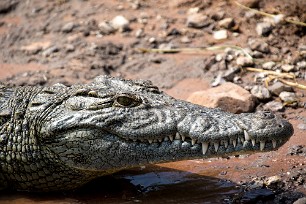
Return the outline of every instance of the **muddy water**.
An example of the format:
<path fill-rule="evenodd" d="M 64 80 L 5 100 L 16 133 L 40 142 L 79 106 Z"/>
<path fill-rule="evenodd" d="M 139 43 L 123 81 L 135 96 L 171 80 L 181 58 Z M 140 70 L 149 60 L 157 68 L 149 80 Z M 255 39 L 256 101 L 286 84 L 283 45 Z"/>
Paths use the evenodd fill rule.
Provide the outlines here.
<path fill-rule="evenodd" d="M 138 168 L 117 173 L 114 176 L 104 177 L 88 184 L 76 192 L 44 194 L 14 193 L 8 193 L 0 196 L 0 203 L 12 203 L 21 204 L 42 203 L 46 204 L 57 203 L 65 203 L 69 204 L 74 203 L 155 203 L 220 203 L 226 201 L 229 195 L 239 192 L 239 188 L 235 188 L 236 184 L 231 182 L 218 179 L 213 177 L 204 176 L 187 171 L 183 171 L 157 166 L 151 166 L 144 168 Z"/>

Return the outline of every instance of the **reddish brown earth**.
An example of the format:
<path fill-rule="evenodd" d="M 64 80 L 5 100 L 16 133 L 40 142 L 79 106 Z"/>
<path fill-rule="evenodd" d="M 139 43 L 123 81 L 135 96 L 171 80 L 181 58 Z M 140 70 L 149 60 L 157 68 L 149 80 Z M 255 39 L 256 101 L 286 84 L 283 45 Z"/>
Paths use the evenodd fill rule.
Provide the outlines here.
<path fill-rule="evenodd" d="M 185 99 L 193 92 L 209 88 L 214 77 L 227 68 L 220 63 L 212 62 L 216 55 L 224 51 L 219 51 L 191 54 L 182 53 L 168 54 L 139 52 L 139 48 L 156 48 L 162 44 L 172 44 L 178 47 L 206 47 L 216 45 L 235 45 L 245 48 L 249 47 L 248 40 L 253 38 L 257 42 L 268 44 L 270 51 L 263 54 L 256 66 L 260 68 L 261 63 L 269 61 L 292 64 L 305 61 L 305 50 L 298 48 L 306 45 L 305 27 L 287 23 L 278 24 L 268 36 L 258 36 L 255 30 L 256 24 L 262 21 L 262 16 L 258 15 L 248 18 L 244 17 L 247 12 L 230 1 L 163 0 L 149 1 L 118 0 L 114 1 L 82 0 L 30 1 L 6 0 L 0 3 L 0 81 L 12 85 L 49 85 L 60 82 L 66 85 L 88 82 L 98 75 L 107 74 L 135 79 L 139 78 L 151 80 L 163 90 L 176 98 Z M 138 202 L 149 203 L 291 203 L 306 194 L 306 152 L 296 152 L 291 149 L 299 145 L 306 145 L 306 130 L 297 127 L 301 124 L 306 124 L 305 90 L 294 89 L 302 105 L 293 108 L 289 107 L 281 114 L 293 124 L 295 132 L 291 139 L 277 151 L 230 158 L 220 158 L 208 160 L 195 160 L 163 164 L 128 170 L 117 173 L 113 176 L 101 178 L 74 192 L 63 192 L 47 194 L 12 192 L 0 192 L 0 203 L 134 203 Z M 301 0 L 281 1 L 266 0 L 262 1 L 250 0 L 243 0 L 242 3 L 250 5 L 255 2 L 255 8 L 273 14 L 280 13 L 303 22 L 306 21 L 306 1 Z M 124 15 L 130 22 L 130 30 L 124 33 L 118 32 L 108 35 L 100 35 L 98 24 L 103 21 L 109 20 L 118 15 Z M 212 30 L 218 30 L 216 15 L 233 18 L 237 24 L 234 28 L 228 29 L 229 37 L 224 40 L 215 40 L 212 36 Z M 207 15 L 211 25 L 200 29 L 186 27 L 188 9 L 198 7 L 201 13 Z M 263 82 L 254 82 L 255 73 L 243 72 L 236 73 L 242 78 L 241 86 L 261 84 Z M 278 176 L 282 179 L 276 184 L 269 186 L 262 184 L 265 179 L 272 176 Z M 306 84 L 305 69 L 295 71 L 301 84 Z M 70 32 L 63 32 L 61 27 L 70 22 L 74 22 L 75 26 Z M 140 28 L 144 29 L 143 36 L 136 38 L 135 33 Z M 181 37 L 188 36 L 191 42 L 182 44 Z M 56 46 L 56 51 L 46 54 L 46 49 Z M 239 33 L 238 37 L 233 36 L 235 32 Z M 156 38 L 153 43 L 150 38 Z"/>

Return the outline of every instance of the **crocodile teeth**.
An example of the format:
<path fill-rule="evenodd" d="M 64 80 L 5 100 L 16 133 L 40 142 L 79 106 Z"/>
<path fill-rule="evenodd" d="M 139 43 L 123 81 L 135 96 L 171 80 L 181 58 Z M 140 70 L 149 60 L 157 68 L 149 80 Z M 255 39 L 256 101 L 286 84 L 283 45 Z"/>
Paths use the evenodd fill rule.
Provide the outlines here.
<path fill-rule="evenodd" d="M 241 139 L 239 137 L 237 138 L 238 144 L 241 143 Z"/>
<path fill-rule="evenodd" d="M 255 139 L 252 139 L 251 141 L 253 146 L 255 146 L 256 142 Z"/>
<path fill-rule="evenodd" d="M 164 139 L 164 141 L 169 141 L 169 139 L 167 135 Z"/>
<path fill-rule="evenodd" d="M 182 137 L 178 134 L 180 133 L 176 133 L 175 139 L 178 140 L 182 139 L 180 138 Z"/>
<path fill-rule="evenodd" d="M 218 142 L 214 142 L 214 148 L 216 152 L 218 151 L 219 147 L 219 143 Z"/>
<path fill-rule="evenodd" d="M 153 141 L 154 140 L 150 139 L 147 141 L 151 144 Z"/>
<path fill-rule="evenodd" d="M 244 136 L 246 141 L 249 141 L 251 139 L 247 131 L 245 129 L 244 132 Z"/>
<path fill-rule="evenodd" d="M 234 138 L 233 142 L 233 146 L 236 147 L 237 143 L 237 142 Z"/>
<path fill-rule="evenodd" d="M 192 143 L 193 146 L 196 142 L 196 139 L 192 139 L 191 143 Z"/>
<path fill-rule="evenodd" d="M 173 136 L 171 136 L 173 135 L 169 136 L 170 141 L 173 141 Z"/>
<path fill-rule="evenodd" d="M 162 140 L 162 139 L 158 139 L 158 140 L 161 144 Z"/>
<path fill-rule="evenodd" d="M 262 151 L 265 147 L 265 141 L 260 141 L 260 150 Z"/>
<path fill-rule="evenodd" d="M 202 144 L 202 151 L 203 155 L 205 155 L 208 149 L 209 144 L 205 142 L 203 143 Z"/>
<path fill-rule="evenodd" d="M 240 139 L 243 144 L 245 140 L 242 136 Z"/>
<path fill-rule="evenodd" d="M 276 141 L 277 140 L 272 140 L 273 148 L 276 148 L 276 143 L 277 145 Z"/>
<path fill-rule="evenodd" d="M 228 146 L 228 141 L 224 141 L 224 145 L 226 149 Z"/>
<path fill-rule="evenodd" d="M 181 136 L 183 142 L 184 140 L 185 142 L 185 136 Z"/>

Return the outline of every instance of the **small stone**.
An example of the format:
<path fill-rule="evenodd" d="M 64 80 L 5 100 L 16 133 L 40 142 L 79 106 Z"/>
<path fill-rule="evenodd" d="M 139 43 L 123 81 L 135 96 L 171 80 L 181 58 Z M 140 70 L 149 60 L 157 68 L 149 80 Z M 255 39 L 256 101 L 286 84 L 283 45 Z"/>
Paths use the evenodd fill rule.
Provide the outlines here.
<path fill-rule="evenodd" d="M 184 36 L 179 40 L 183 43 L 190 43 L 191 42 L 190 38 L 187 37 L 189 36 Z"/>
<path fill-rule="evenodd" d="M 223 54 L 218 54 L 215 56 L 215 60 L 218 62 L 221 62 L 219 61 L 223 60 Z"/>
<path fill-rule="evenodd" d="M 66 52 L 71 52 L 75 51 L 75 49 L 74 45 L 71 44 L 67 44 L 69 45 L 66 45 Z"/>
<path fill-rule="evenodd" d="M 254 63 L 252 59 L 248 57 L 243 56 L 239 56 L 236 60 L 236 64 L 239 66 L 244 67 L 248 66 L 252 66 Z"/>
<path fill-rule="evenodd" d="M 229 38 L 228 37 L 227 30 L 220 30 L 218 31 L 214 31 L 213 34 L 213 38 L 217 40 L 221 40 Z"/>
<path fill-rule="evenodd" d="M 282 101 L 289 104 L 299 101 L 298 100 L 296 96 L 295 93 L 291 92 L 284 91 L 280 93 L 279 96 Z"/>
<path fill-rule="evenodd" d="M 272 176 L 268 178 L 264 181 L 264 184 L 269 187 L 270 186 L 277 184 L 277 183 L 281 182 L 281 177 L 279 176 Z"/>
<path fill-rule="evenodd" d="M 42 55 L 46 57 L 50 56 L 51 54 L 59 51 L 59 48 L 57 46 L 53 46 L 48 48 L 42 52 Z"/>
<path fill-rule="evenodd" d="M 224 18 L 225 14 L 225 12 L 223 11 L 218 11 L 220 12 L 216 12 L 212 14 L 211 18 L 216 21 L 219 21 Z"/>
<path fill-rule="evenodd" d="M 258 35 L 262 36 L 266 36 L 272 31 L 273 27 L 273 25 L 271 23 L 267 22 L 260 22 L 262 23 L 257 23 L 256 27 L 256 31 Z"/>
<path fill-rule="evenodd" d="M 301 130 L 306 130 L 306 124 L 305 123 L 301 123 L 297 125 L 297 128 Z"/>
<path fill-rule="evenodd" d="M 301 51 L 306 51 L 306 44 L 302 44 L 298 46 L 298 50 Z"/>
<path fill-rule="evenodd" d="M 135 36 L 138 38 L 140 38 L 144 36 L 144 30 L 143 29 L 139 29 L 135 32 Z"/>
<path fill-rule="evenodd" d="M 269 53 L 270 51 L 269 45 L 265 42 L 260 40 L 254 39 L 252 39 L 248 41 L 248 43 L 250 47 L 252 50 L 256 50 L 263 53 Z"/>
<path fill-rule="evenodd" d="M 288 92 L 293 92 L 293 88 L 284 84 L 280 82 L 277 82 L 272 85 L 268 87 L 268 90 L 273 94 L 277 96 L 279 96 L 280 93 L 285 91 Z"/>
<path fill-rule="evenodd" d="M 115 17 L 110 21 L 110 25 L 117 30 L 121 31 L 119 32 L 124 32 L 130 29 L 129 26 L 129 21 L 124 17 L 120 15 Z"/>
<path fill-rule="evenodd" d="M 165 50 L 169 50 L 174 49 L 177 47 L 172 43 L 163 43 L 159 45 L 158 48 L 158 49 Z"/>
<path fill-rule="evenodd" d="M 100 22 L 98 26 L 99 28 L 99 30 L 102 34 L 107 35 L 112 33 L 116 31 L 116 29 L 111 26 L 110 23 L 109 23 L 105 21 L 101 22 Z"/>
<path fill-rule="evenodd" d="M 272 97 L 268 89 L 262 86 L 254 86 L 251 90 L 251 94 L 260 100 L 268 100 Z"/>
<path fill-rule="evenodd" d="M 263 106 L 264 111 L 265 110 L 269 110 L 273 112 L 284 111 L 284 106 L 281 102 L 275 101 L 271 101 L 267 103 Z"/>
<path fill-rule="evenodd" d="M 66 24 L 61 28 L 61 30 L 62 32 L 67 33 L 71 32 L 75 27 L 76 26 L 74 22 L 70 22 Z"/>
<path fill-rule="evenodd" d="M 233 27 L 234 25 L 235 27 L 235 22 L 233 18 L 226 18 L 221 20 L 218 22 L 218 25 L 223 28 L 229 29 Z"/>
<path fill-rule="evenodd" d="M 300 198 L 293 203 L 294 204 L 306 204 L 306 197 L 302 197 L 304 198 Z"/>
<path fill-rule="evenodd" d="M 263 58 L 264 56 L 262 52 L 256 50 L 250 53 L 253 58 Z"/>
<path fill-rule="evenodd" d="M 237 1 L 247 7 L 252 8 L 258 8 L 260 1 L 261 0 L 239 0 Z"/>
<path fill-rule="evenodd" d="M 208 107 L 214 108 L 218 107 L 226 111 L 234 113 L 249 112 L 253 110 L 256 104 L 255 99 L 250 93 L 241 87 L 233 83 L 227 82 L 217 87 L 211 88 L 207 90 L 192 93 L 187 100 L 187 101 Z"/>
<path fill-rule="evenodd" d="M 282 70 L 286 72 L 290 72 L 294 70 L 295 66 L 294 68 L 294 65 L 290 65 L 286 64 L 281 66 Z"/>
<path fill-rule="evenodd" d="M 264 63 L 262 66 L 264 69 L 271 70 L 275 67 L 276 63 L 272 61 L 271 61 Z"/>
<path fill-rule="evenodd" d="M 187 12 L 189 14 L 195 14 L 199 12 L 200 10 L 200 8 L 198 7 L 192 7 L 194 8 L 189 8 Z"/>
<path fill-rule="evenodd" d="M 150 44 L 151 43 L 152 45 L 152 43 L 156 43 L 156 38 L 152 37 L 151 36 L 148 40 Z"/>
<path fill-rule="evenodd" d="M 300 61 L 302 62 L 297 62 L 297 70 L 306 69 L 306 61 Z"/>
<path fill-rule="evenodd" d="M 20 50 L 24 51 L 28 54 L 36 54 L 42 50 L 46 49 L 46 48 L 50 47 L 50 44 L 52 44 L 48 41 L 44 42 L 35 42 L 31 44 L 24 46 L 21 47 Z"/>
<path fill-rule="evenodd" d="M 192 14 L 188 16 L 187 21 L 187 27 L 196 28 L 202 28 L 207 26 L 211 23 L 210 22 L 207 16 L 203 14 L 199 13 L 194 13 L 196 14 Z"/>

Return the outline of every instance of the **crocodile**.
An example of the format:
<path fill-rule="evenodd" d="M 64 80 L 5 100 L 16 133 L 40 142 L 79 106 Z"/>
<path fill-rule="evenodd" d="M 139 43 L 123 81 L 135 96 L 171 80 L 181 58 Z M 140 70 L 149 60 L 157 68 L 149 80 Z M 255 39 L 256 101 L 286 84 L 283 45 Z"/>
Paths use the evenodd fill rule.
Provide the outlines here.
<path fill-rule="evenodd" d="M 91 83 L 66 86 L 62 84 L 55 84 L 49 87 L 31 86 L 12 87 L 0 85 L 0 188 L 24 191 L 58 191 L 75 189 L 98 177 L 128 168 L 145 165 L 183 160 L 226 156 L 252 153 L 256 152 L 276 150 L 286 142 L 293 133 L 293 126 L 288 122 L 268 111 L 260 112 L 235 114 L 216 109 L 209 108 L 176 99 L 166 94 L 147 80 L 130 80 L 108 76 L 98 76 Z"/>

